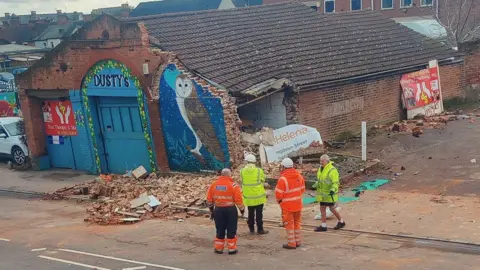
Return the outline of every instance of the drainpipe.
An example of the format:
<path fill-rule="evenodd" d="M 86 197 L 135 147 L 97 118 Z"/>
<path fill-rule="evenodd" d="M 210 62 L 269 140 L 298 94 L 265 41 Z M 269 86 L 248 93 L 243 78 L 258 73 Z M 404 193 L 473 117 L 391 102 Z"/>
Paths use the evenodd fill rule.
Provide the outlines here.
<path fill-rule="evenodd" d="M 371 10 L 374 10 L 374 0 L 371 0 Z"/>
<path fill-rule="evenodd" d="M 436 2 L 436 17 L 439 21 L 439 0 L 434 1 Z"/>

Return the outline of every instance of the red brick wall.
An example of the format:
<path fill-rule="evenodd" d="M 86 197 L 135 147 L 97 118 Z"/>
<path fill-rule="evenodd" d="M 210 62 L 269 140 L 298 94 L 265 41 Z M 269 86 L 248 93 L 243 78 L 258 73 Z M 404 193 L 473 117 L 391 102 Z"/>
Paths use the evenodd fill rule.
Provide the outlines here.
<path fill-rule="evenodd" d="M 300 123 L 317 128 L 321 134 L 322 139 L 332 139 L 344 132 L 358 132 L 361 127 L 361 121 L 367 121 L 368 126 L 387 123 L 403 119 L 404 112 L 401 106 L 400 98 L 401 92 L 400 81 L 401 75 L 397 75 L 379 79 L 354 83 L 322 89 L 310 91 L 300 91 L 299 97 L 300 119 Z M 439 68 L 442 80 L 442 89 L 444 89 L 444 98 L 450 98 L 456 96 L 463 96 L 463 64 L 455 64 Z"/>
<path fill-rule="evenodd" d="M 467 85 L 476 85 L 480 84 L 480 42 L 470 44 L 466 45 L 462 48 L 467 55 L 465 58 L 465 77 Z"/>
<path fill-rule="evenodd" d="M 441 66 L 440 71 L 441 87 L 443 100 L 446 100 L 457 97 L 464 98 L 465 96 L 465 84 L 464 67 L 464 63 L 458 63 L 453 65 Z"/>
<path fill-rule="evenodd" d="M 139 79 L 148 100 L 148 107 L 150 118 L 156 121 L 151 121 L 153 141 L 155 146 L 157 161 L 161 171 L 168 171 L 168 166 L 163 137 L 161 130 L 158 101 L 152 101 L 151 91 L 153 80 L 153 71 L 169 60 L 171 54 L 155 51 L 151 51 L 143 36 L 145 32 L 135 24 L 121 25 L 115 18 L 108 16 L 100 16 L 76 34 L 70 42 L 62 43 L 46 55 L 45 59 L 40 60 L 20 77 L 18 82 L 19 88 L 23 90 L 34 89 L 41 89 L 45 91 L 56 89 L 80 89 L 83 78 L 90 68 L 95 65 L 98 61 L 110 59 L 120 61 L 130 68 L 133 74 Z M 36 156 L 44 154 L 44 146 L 40 140 L 44 140 L 42 130 L 34 127 L 34 123 L 41 114 L 40 107 L 35 107 L 23 112 L 26 124 L 26 132 L 30 148 L 36 150 L 31 152 Z M 32 98 L 22 96 L 22 109 L 29 107 Z M 150 75 L 143 75 L 143 63 L 148 63 Z M 110 39 L 104 41 L 100 41 L 106 30 Z M 66 64 L 67 68 L 64 72 L 61 68 L 61 64 Z"/>

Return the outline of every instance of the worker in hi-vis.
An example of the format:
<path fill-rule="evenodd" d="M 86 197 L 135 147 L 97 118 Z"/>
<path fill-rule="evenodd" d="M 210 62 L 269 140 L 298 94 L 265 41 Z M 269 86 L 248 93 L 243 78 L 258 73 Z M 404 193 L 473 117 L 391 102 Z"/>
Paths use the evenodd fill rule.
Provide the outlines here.
<path fill-rule="evenodd" d="M 227 238 L 228 254 L 232 255 L 238 253 L 237 246 L 237 236 L 238 216 L 237 207 L 239 208 L 242 215 L 242 217 L 245 211 L 242 198 L 242 192 L 240 186 L 235 183 L 232 177 L 232 173 L 230 169 L 224 168 L 217 180 L 212 183 L 209 188 L 207 194 L 207 203 L 209 206 L 211 214 L 211 219 L 215 220 L 216 234 L 216 238 L 214 242 L 214 251 L 218 254 L 222 254 L 225 246 L 225 235 Z"/>
<path fill-rule="evenodd" d="M 300 246 L 302 241 L 301 236 L 301 222 L 303 205 L 302 204 L 302 197 L 305 190 L 305 182 L 303 176 L 294 167 L 293 161 L 289 158 L 285 158 L 281 163 L 281 176 L 278 181 L 275 191 L 276 198 L 282 209 L 282 221 L 287 233 L 287 244 L 282 245 L 284 249 L 295 249 Z"/>
<path fill-rule="evenodd" d="M 263 169 L 256 167 L 256 156 L 249 154 L 244 158 L 247 164 L 240 172 L 243 196 L 243 201 L 248 210 L 248 219 L 247 223 L 251 234 L 255 234 L 255 220 L 257 225 L 257 233 L 260 235 L 269 233 L 263 228 L 263 214 L 264 204 L 266 203 L 267 199 L 266 193 L 264 185 L 265 181 L 265 175 Z"/>

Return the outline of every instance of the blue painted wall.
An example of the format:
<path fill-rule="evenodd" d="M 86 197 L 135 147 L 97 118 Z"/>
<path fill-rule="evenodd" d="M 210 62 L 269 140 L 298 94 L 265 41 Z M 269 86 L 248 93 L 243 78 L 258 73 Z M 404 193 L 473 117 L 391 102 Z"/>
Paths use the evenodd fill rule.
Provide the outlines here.
<path fill-rule="evenodd" d="M 218 170 L 230 166 L 230 161 L 224 119 L 223 108 L 219 98 L 213 96 L 204 88 L 180 72 L 174 64 L 170 64 L 165 68 L 160 81 L 160 104 L 161 119 L 169 163 L 171 170 L 184 171 Z M 183 117 L 181 111 L 184 111 Z"/>
<path fill-rule="evenodd" d="M 70 99 L 72 103 L 73 109 L 75 113 L 75 117 L 77 129 L 77 136 L 70 136 L 71 140 L 75 163 L 77 171 L 79 170 L 91 173 L 95 173 L 95 169 L 93 153 L 91 149 L 92 145 L 88 131 L 87 126 L 84 109 L 83 107 L 81 94 L 80 90 L 70 90 Z"/>

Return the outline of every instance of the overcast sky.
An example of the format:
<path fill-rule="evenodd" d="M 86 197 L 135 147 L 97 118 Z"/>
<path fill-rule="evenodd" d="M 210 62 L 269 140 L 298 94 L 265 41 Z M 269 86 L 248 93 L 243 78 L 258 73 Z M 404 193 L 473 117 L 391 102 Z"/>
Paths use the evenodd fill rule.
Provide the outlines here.
<path fill-rule="evenodd" d="M 44 13 L 56 13 L 57 8 L 69 12 L 79 11 L 78 12 L 90 13 L 92 9 L 107 7 L 119 6 L 127 1 L 123 0 L 0 0 L 0 15 L 2 18 L 5 12 L 14 13 L 19 15 L 28 14 L 32 11 L 37 11 L 37 14 Z M 135 7 L 140 2 L 144 2 L 149 0 L 129 0 L 128 4 Z"/>

